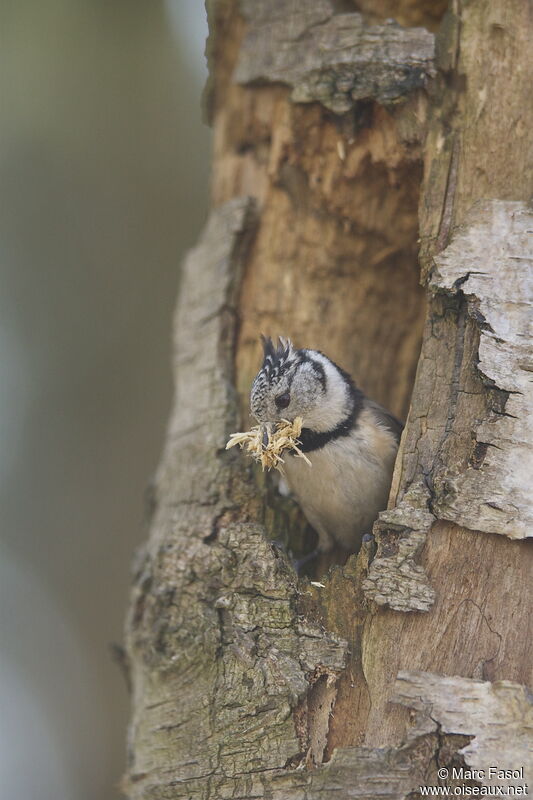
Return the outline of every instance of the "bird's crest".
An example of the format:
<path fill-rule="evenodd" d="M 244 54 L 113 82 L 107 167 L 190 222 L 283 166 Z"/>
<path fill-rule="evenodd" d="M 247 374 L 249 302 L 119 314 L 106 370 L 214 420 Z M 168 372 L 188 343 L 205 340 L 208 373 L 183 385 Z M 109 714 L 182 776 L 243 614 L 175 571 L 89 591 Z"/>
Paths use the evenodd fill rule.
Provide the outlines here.
<path fill-rule="evenodd" d="M 261 334 L 261 340 L 264 352 L 264 358 L 261 371 L 265 373 L 269 379 L 277 376 L 292 362 L 296 354 L 296 352 L 290 339 L 279 336 L 277 345 L 275 345 L 272 339 Z"/>

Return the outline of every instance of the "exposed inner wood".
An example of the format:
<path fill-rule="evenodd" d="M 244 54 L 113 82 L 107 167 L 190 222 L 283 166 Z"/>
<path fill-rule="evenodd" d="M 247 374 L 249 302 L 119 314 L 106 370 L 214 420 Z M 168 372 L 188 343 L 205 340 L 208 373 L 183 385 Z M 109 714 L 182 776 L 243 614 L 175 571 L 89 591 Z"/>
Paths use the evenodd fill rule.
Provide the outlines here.
<path fill-rule="evenodd" d="M 448 0 L 347 0 L 343 7 L 349 6 L 362 12 L 369 21 L 377 22 L 388 19 L 394 19 L 402 25 L 408 27 L 423 26 L 432 31 L 436 31 L 448 6 Z"/>
<path fill-rule="evenodd" d="M 418 225 L 417 212 L 421 172 L 421 143 L 425 122 L 425 97 L 418 91 L 400 106 L 388 110 L 369 100 L 342 117 L 335 117 L 319 105 L 293 105 L 287 89 L 277 86 L 247 88 L 231 84 L 218 94 L 214 131 L 213 203 L 217 206 L 236 194 L 249 194 L 257 198 L 262 213 L 243 283 L 240 304 L 241 323 L 237 351 L 237 384 L 245 413 L 250 383 L 260 363 L 259 333 L 289 335 L 297 345 L 321 348 L 353 374 L 368 394 L 402 417 L 406 415 L 418 354 L 424 314 L 423 294 L 418 284 L 417 245 Z"/>

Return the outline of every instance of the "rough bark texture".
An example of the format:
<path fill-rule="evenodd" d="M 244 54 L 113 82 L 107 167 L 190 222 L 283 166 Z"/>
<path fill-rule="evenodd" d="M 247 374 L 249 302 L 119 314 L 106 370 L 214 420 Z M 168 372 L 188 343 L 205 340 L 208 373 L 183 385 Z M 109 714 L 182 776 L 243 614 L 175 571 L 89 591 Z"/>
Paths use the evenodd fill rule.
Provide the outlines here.
<path fill-rule="evenodd" d="M 331 4 L 325 0 L 309 5 L 302 14 L 301 3 L 289 10 L 286 3 L 280 4 L 276 15 L 272 5 L 260 6 L 252 1 L 240 5 L 249 23 L 233 78 L 240 83 L 284 83 L 292 88 L 291 101 L 308 103 L 316 101 L 339 115 L 349 111 L 361 100 L 375 100 L 382 104 L 390 104 L 425 86 L 433 65 L 434 37 L 424 29 L 406 29 L 391 21 L 381 25 L 368 25 L 361 15 L 355 13 L 332 15 Z M 272 43 L 276 45 L 276 56 L 272 58 Z"/>
<path fill-rule="evenodd" d="M 157 800 L 239 798 L 297 800 L 418 796 L 419 786 L 439 783 L 437 768 L 471 766 L 479 783 L 503 785 L 487 769 L 525 769 L 526 777 L 505 779 L 517 785 L 533 778 L 532 700 L 524 685 L 532 682 L 532 578 L 530 468 L 531 450 L 531 210 L 533 156 L 530 147 L 533 14 L 520 0 L 476 0 L 452 7 L 439 34 L 436 66 L 431 65 L 429 33 L 403 29 L 376 17 L 394 6 L 399 20 L 434 25 L 436 5 L 419 2 L 375 3 L 372 20 L 323 1 L 255 3 L 220 0 L 211 3 L 209 112 L 214 126 L 213 210 L 199 244 L 186 260 L 176 318 L 176 399 L 157 483 L 157 500 L 149 541 L 138 561 L 126 634 L 134 692 L 126 788 L 130 797 Z M 269 488 L 269 508 L 264 508 L 264 487 L 241 454 L 223 450 L 228 434 L 246 421 L 247 394 L 259 360 L 257 332 L 291 335 L 298 345 L 320 347 L 351 371 L 369 394 L 402 415 L 412 403 L 396 467 L 389 509 L 376 522 L 377 555 L 369 546 L 313 583 L 297 579 L 287 559 L 269 540 L 302 523 Z M 417 213 L 424 156 L 425 176 L 420 205 L 421 256 L 428 303 L 420 360 L 419 351 L 425 305 L 417 280 Z"/>
<path fill-rule="evenodd" d="M 300 752 L 291 710 L 308 691 L 310 676 L 325 674 L 333 683 L 344 662 L 345 644 L 298 619 L 294 605 L 295 576 L 265 538 L 263 528 L 253 521 L 254 502 L 239 459 L 223 450 L 228 434 L 236 422 L 233 386 L 230 381 L 235 331 L 235 294 L 253 222 L 253 202 L 238 198 L 212 214 L 200 243 L 185 261 L 176 324 L 176 361 L 179 377 L 176 393 L 176 409 L 169 428 L 166 451 L 157 478 L 157 508 L 146 552 L 141 555 L 129 622 L 130 656 L 134 661 L 134 712 L 130 732 L 132 762 L 128 790 L 134 796 L 150 798 L 224 796 L 222 786 L 231 778 L 244 796 L 252 791 L 253 773 L 277 769 Z M 250 514 L 240 512 L 248 503 Z"/>

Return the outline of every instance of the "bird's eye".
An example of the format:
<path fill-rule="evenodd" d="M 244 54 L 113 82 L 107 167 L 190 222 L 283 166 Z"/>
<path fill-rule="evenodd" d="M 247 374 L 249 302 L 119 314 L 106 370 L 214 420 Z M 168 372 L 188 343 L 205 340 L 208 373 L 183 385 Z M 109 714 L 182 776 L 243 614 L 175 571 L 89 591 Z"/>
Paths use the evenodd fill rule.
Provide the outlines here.
<path fill-rule="evenodd" d="M 290 392 L 285 392 L 275 398 L 275 402 L 277 407 L 281 409 L 287 408 L 290 403 Z"/>

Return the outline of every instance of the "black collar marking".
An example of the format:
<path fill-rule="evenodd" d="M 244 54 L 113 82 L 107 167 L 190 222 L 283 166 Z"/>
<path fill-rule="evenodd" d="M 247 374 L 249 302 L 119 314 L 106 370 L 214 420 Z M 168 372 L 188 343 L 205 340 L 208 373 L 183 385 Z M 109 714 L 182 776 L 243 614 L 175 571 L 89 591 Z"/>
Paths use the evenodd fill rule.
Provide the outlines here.
<path fill-rule="evenodd" d="M 344 379 L 349 389 L 349 393 L 351 400 L 352 408 L 347 417 L 331 430 L 323 432 L 317 432 L 305 427 L 302 430 L 299 439 L 299 447 L 302 452 L 307 453 L 320 449 L 330 442 L 338 438 L 349 435 L 355 426 L 364 404 L 364 396 L 362 392 L 356 388 L 350 376 L 343 370 L 335 365 Z"/>

